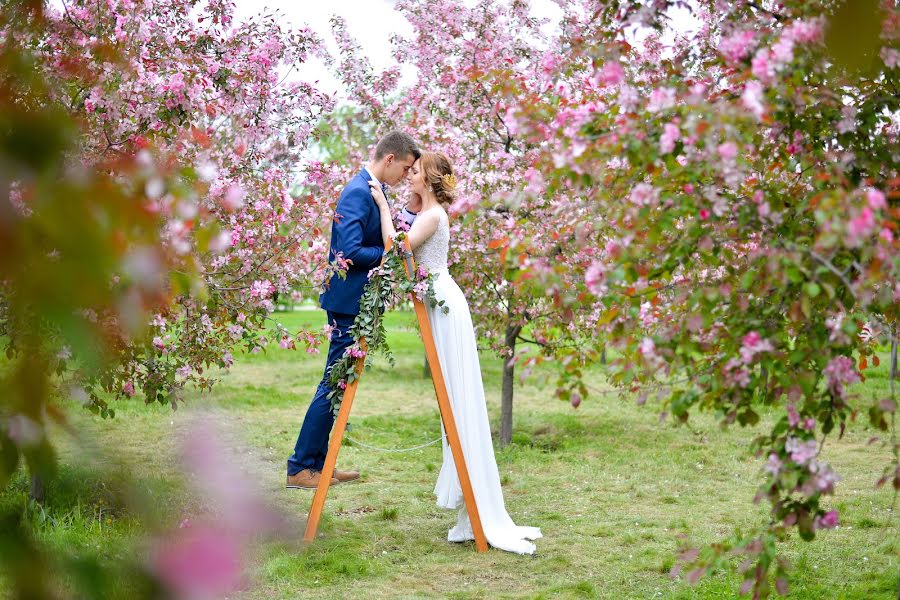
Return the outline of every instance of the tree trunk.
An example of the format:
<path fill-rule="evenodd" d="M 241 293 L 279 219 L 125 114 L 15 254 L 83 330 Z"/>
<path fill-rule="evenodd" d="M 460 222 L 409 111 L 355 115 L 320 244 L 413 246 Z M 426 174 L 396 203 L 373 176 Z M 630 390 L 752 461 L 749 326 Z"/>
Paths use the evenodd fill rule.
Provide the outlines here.
<path fill-rule="evenodd" d="M 606 364 L 607 366 L 607 354 L 605 346 L 601 351 L 600 360 L 600 364 L 605 366 Z"/>
<path fill-rule="evenodd" d="M 505 336 L 505 345 L 510 350 L 509 354 L 510 358 L 504 359 L 502 377 L 501 414 L 500 441 L 500 446 L 506 446 L 511 442 L 514 381 L 514 365 L 510 362 L 515 355 L 516 339 L 522 328 L 516 325 L 507 325 Z"/>
<path fill-rule="evenodd" d="M 430 366 L 428 360 L 427 354 L 428 353 L 424 354 L 423 371 L 423 378 L 430 379 L 431 377 Z"/>
<path fill-rule="evenodd" d="M 30 493 L 30 498 L 39 504 L 43 504 L 45 499 L 45 490 L 43 478 L 38 474 L 32 474 L 31 478 Z"/>
<path fill-rule="evenodd" d="M 898 379 L 898 340 L 896 330 L 892 330 L 891 349 L 891 358 L 890 379 Z"/>

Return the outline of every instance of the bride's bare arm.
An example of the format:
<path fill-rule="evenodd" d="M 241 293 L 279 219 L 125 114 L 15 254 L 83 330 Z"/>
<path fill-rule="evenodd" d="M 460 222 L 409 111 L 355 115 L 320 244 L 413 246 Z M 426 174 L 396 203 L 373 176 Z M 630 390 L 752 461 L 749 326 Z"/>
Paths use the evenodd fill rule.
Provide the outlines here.
<path fill-rule="evenodd" d="M 438 210 L 433 209 L 419 213 L 408 233 L 411 248 L 415 249 L 435 233 L 439 224 L 439 215 Z"/>

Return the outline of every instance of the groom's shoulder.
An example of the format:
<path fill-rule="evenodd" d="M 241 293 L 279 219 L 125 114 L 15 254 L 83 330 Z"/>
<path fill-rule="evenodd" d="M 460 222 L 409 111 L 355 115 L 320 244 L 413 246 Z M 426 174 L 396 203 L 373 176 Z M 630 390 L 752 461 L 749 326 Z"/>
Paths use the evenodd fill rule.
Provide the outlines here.
<path fill-rule="evenodd" d="M 357 173 L 350 179 L 344 187 L 341 193 L 341 199 L 343 199 L 350 195 L 358 195 L 364 192 L 368 192 L 368 183 L 362 175 L 362 173 Z"/>
<path fill-rule="evenodd" d="M 348 180 L 343 189 L 343 192 L 352 191 L 358 189 L 363 189 L 368 188 L 367 182 L 363 176 L 362 171 L 355 174 Z"/>

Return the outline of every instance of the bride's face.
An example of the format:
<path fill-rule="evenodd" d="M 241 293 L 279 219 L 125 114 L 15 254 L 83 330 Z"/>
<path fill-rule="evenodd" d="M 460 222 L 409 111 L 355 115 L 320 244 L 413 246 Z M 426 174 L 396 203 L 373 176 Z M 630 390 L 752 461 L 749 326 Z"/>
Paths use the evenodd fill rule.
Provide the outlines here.
<path fill-rule="evenodd" d="M 411 191 L 417 194 L 422 194 L 424 190 L 424 177 L 421 168 L 421 164 L 420 160 L 416 160 L 410 170 L 410 181 Z"/>

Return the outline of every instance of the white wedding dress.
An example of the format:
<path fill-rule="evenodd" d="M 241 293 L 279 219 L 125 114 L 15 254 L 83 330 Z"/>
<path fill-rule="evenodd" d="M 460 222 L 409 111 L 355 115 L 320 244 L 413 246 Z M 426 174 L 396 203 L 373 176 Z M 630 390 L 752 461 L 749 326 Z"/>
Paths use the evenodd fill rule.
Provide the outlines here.
<path fill-rule="evenodd" d="M 416 263 L 424 266 L 435 276 L 434 287 L 438 300 L 444 300 L 450 311 L 445 315 L 441 309 L 426 306 L 442 370 L 484 533 L 490 546 L 519 554 L 534 554 L 535 546 L 531 541 L 542 537 L 540 529 L 535 527 L 517 526 L 506 511 L 492 440 L 473 326 L 466 298 L 448 271 L 449 224 L 447 214 L 440 208 L 432 208 L 440 213 L 437 231 L 414 251 Z M 452 453 L 445 439 L 443 443 L 443 463 L 434 489 L 439 507 L 459 510 L 457 524 L 448 532 L 448 541 L 459 542 L 475 539 L 464 501 Z"/>

